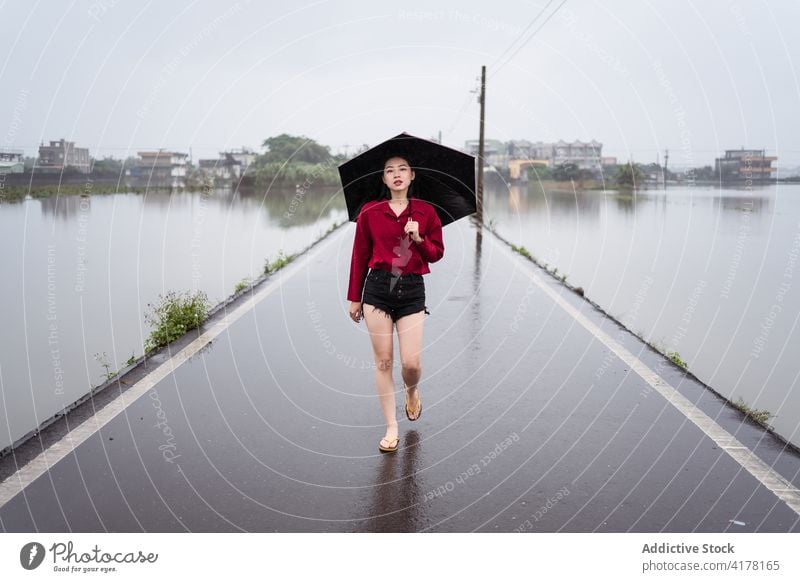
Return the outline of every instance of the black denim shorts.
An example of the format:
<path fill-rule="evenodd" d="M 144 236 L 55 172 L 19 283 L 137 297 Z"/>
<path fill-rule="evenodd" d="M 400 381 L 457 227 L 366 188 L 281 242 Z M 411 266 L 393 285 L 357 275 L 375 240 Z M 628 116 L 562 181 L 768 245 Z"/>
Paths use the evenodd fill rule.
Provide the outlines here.
<path fill-rule="evenodd" d="M 370 269 L 366 278 L 363 297 L 363 304 L 368 304 L 385 312 L 394 322 L 403 316 L 423 311 L 427 314 L 430 314 L 425 303 L 426 299 L 423 276 L 419 274 L 413 274 L 395 275 L 390 272 L 379 269 Z"/>

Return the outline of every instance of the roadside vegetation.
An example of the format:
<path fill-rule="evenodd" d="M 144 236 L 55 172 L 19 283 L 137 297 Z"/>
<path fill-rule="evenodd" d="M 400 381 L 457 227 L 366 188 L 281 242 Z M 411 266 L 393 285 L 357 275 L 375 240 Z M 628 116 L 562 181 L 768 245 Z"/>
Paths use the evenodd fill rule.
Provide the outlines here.
<path fill-rule="evenodd" d="M 274 272 L 283 267 L 293 260 L 296 255 L 285 255 L 283 249 L 279 249 L 277 258 L 273 261 L 266 259 L 264 269 L 264 274 L 269 274 Z"/>
<path fill-rule="evenodd" d="M 160 301 L 156 305 L 148 304 L 149 310 L 146 314 L 146 321 L 154 327 L 145 343 L 145 353 L 149 353 L 158 348 L 166 345 L 183 335 L 187 332 L 200 326 L 207 318 L 210 307 L 207 296 L 204 291 L 178 293 L 172 290 L 165 295 L 160 295 Z"/>
<path fill-rule="evenodd" d="M 736 402 L 732 403 L 734 407 L 756 422 L 761 425 L 766 426 L 769 419 L 775 415 L 766 410 L 759 410 L 750 408 L 740 396 Z"/>

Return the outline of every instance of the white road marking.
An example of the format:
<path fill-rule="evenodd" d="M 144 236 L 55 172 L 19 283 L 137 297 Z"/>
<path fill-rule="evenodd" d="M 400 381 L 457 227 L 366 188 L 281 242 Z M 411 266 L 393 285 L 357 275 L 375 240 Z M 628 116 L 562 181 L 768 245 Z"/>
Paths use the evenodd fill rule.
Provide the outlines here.
<path fill-rule="evenodd" d="M 69 432 L 0 484 L 0 508 L 72 451 L 191 357 L 300 270 L 301 264 L 328 245 L 335 237 L 305 254 L 276 273 L 274 281 L 267 282 L 263 288 L 197 338 L 79 426 Z M 800 515 L 800 491 L 681 394 L 673 387 L 635 356 L 589 320 L 551 288 L 531 268 L 521 270 L 558 305 L 613 352 L 652 387 L 689 419 L 763 485 L 789 506 L 796 514 Z M 512 253 L 503 245 L 498 245 L 511 257 Z"/>
<path fill-rule="evenodd" d="M 531 268 L 524 268 L 520 270 L 528 277 L 555 302 L 597 339 L 610 349 L 653 388 L 697 426 L 711 439 L 763 485 L 789 506 L 800 517 L 800 491 L 791 483 L 707 415 L 634 355 L 588 319 L 542 280 L 540 276 Z M 518 255 L 510 250 L 503 244 L 498 244 L 504 252 L 518 260 Z"/>
<path fill-rule="evenodd" d="M 80 425 L 66 433 L 63 437 L 44 450 L 0 484 L 0 509 L 35 480 L 46 472 L 151 389 L 223 332 L 231 325 L 303 268 L 304 264 L 329 245 L 337 238 L 334 234 L 329 240 L 318 245 L 277 271 L 271 278 L 264 282 L 263 287 L 232 311 L 226 315 L 193 341 L 138 381 L 126 391 L 109 403 Z"/>

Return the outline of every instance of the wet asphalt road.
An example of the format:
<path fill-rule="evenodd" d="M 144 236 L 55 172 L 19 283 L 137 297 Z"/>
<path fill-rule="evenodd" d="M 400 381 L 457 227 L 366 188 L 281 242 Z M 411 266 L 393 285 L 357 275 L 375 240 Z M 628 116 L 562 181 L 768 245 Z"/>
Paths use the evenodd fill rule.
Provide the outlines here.
<path fill-rule="evenodd" d="M 513 253 L 490 233 L 479 238 L 469 220 L 445 228 L 446 255 L 425 278 L 428 309 L 424 340 L 421 420 L 411 423 L 404 416 L 401 390 L 397 402 L 401 439 L 397 454 L 381 454 L 376 447 L 384 431 L 374 383 L 374 363 L 365 323 L 355 325 L 347 315 L 346 289 L 354 225 L 348 224 L 288 267 L 296 273 L 207 346 L 0 509 L 0 525 L 5 532 L 333 531 L 720 532 L 800 532 L 798 515 L 743 468 L 541 290 L 524 273 L 532 272 L 638 357 L 792 483 L 800 486 L 800 458 L 693 380 L 533 264 Z M 395 337 L 395 384 L 402 390 L 398 349 Z M 0 460 L 7 474 L 14 457 Z"/>

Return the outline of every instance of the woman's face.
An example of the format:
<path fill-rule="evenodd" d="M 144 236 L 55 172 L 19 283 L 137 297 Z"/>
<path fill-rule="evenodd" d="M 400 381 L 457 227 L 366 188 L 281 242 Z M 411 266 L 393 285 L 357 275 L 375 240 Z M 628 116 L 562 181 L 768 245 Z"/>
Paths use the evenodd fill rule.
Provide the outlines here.
<path fill-rule="evenodd" d="M 382 178 L 384 183 L 393 191 L 402 191 L 407 189 L 410 185 L 415 176 L 415 174 L 405 159 L 400 157 L 393 157 L 386 161 Z"/>

